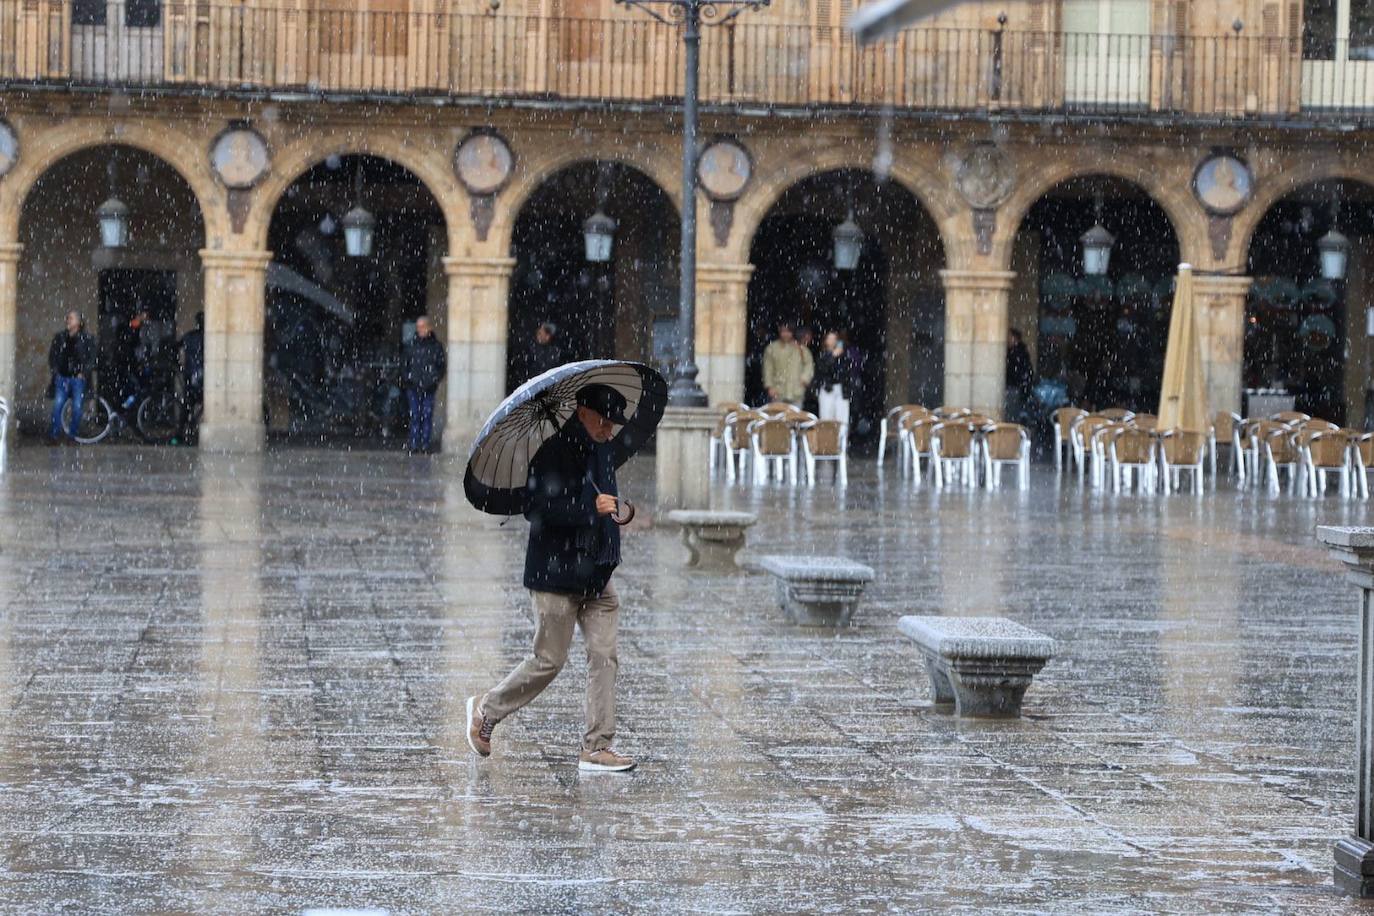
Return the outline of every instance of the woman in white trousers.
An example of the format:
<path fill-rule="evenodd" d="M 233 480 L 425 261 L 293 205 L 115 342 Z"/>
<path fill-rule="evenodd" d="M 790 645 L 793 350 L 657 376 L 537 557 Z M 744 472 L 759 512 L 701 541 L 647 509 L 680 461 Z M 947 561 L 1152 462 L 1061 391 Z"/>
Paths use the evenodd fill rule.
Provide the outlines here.
<path fill-rule="evenodd" d="M 850 406 L 855 384 L 855 362 L 837 333 L 832 331 L 825 336 L 816 373 L 818 384 L 819 417 L 823 420 L 838 420 L 848 426 L 850 419 Z"/>

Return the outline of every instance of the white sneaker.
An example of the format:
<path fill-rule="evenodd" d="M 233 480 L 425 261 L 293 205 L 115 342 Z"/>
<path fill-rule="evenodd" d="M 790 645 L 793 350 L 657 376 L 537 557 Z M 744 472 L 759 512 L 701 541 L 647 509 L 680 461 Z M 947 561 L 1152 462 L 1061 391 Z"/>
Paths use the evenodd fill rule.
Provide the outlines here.
<path fill-rule="evenodd" d="M 625 772 L 635 768 L 636 762 L 631 758 L 620 755 L 610 748 L 591 752 L 583 751 L 580 756 L 579 765 L 579 771 L 586 772 Z"/>

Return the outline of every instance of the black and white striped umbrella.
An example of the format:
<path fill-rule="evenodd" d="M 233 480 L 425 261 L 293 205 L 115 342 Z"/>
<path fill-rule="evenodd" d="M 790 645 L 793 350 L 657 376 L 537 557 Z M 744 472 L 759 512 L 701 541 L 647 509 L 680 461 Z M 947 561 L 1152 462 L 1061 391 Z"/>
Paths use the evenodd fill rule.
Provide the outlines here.
<path fill-rule="evenodd" d="M 577 392 L 586 385 L 601 384 L 614 388 L 625 397 L 627 423 L 620 428 L 611 443 L 617 468 L 631 457 L 649 440 L 661 419 L 667 400 L 667 383 L 657 371 L 640 363 L 608 360 L 587 360 L 560 366 L 531 379 L 506 398 L 488 418 L 470 451 L 464 482 L 466 498 L 477 508 L 494 515 L 512 515 L 524 512 L 529 464 L 545 441 L 553 437 L 575 412 Z"/>

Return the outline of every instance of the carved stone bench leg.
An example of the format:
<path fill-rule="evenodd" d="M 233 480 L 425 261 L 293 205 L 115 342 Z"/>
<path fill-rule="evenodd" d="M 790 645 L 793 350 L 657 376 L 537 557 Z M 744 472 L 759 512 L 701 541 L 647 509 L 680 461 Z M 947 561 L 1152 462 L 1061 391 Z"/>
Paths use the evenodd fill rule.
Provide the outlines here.
<path fill-rule="evenodd" d="M 696 568 L 700 566 L 701 558 L 701 553 L 697 548 L 691 527 L 684 525 L 681 529 L 682 541 L 689 553 L 689 558 L 686 565 L 691 568 Z"/>
<path fill-rule="evenodd" d="M 738 552 L 745 546 L 746 538 L 743 528 L 712 526 L 682 526 L 683 541 L 691 555 L 687 565 L 692 568 L 725 571 L 738 569 L 735 559 Z"/>
<path fill-rule="evenodd" d="M 952 685 L 949 679 L 943 660 L 927 653 L 924 657 L 931 685 L 933 701 L 934 705 L 952 705 L 956 703 L 956 696 Z"/>
<path fill-rule="evenodd" d="M 788 619 L 793 623 L 803 626 L 843 627 L 849 625 L 858 600 L 852 588 L 825 583 L 779 582 L 777 587 L 779 600 Z"/>
<path fill-rule="evenodd" d="M 994 665 L 969 661 L 955 660 L 949 666 L 949 677 L 954 690 L 956 715 L 963 717 L 1020 718 L 1024 695 L 1040 666 L 998 664 Z"/>

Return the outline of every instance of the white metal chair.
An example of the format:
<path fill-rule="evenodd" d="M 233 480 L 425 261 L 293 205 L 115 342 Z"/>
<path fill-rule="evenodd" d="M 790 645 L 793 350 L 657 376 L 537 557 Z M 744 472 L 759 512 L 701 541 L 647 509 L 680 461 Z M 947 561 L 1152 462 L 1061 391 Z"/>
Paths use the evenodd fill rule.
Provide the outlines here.
<path fill-rule="evenodd" d="M 1110 450 L 1111 440 L 1125 425 L 1100 416 L 1090 416 L 1078 425 L 1080 462 L 1079 473 L 1081 479 L 1087 465 L 1090 485 L 1097 490 L 1106 486 L 1108 469 L 1113 468 Z"/>
<path fill-rule="evenodd" d="M 764 415 L 758 411 L 740 410 L 726 415 L 723 439 L 724 455 L 726 463 L 727 480 L 732 483 L 739 479 L 747 479 L 746 471 L 752 452 L 752 441 L 749 431 L 750 424 L 757 420 L 763 419 Z"/>
<path fill-rule="evenodd" d="M 818 420 L 805 423 L 799 428 L 803 458 L 805 462 L 808 485 L 815 486 L 817 462 L 830 462 L 836 465 L 835 479 L 840 486 L 847 485 L 847 424 L 837 420 Z"/>
<path fill-rule="evenodd" d="M 1000 489 L 1002 466 L 1011 465 L 1016 468 L 1018 489 L 1025 490 L 1029 485 L 1030 459 L 1030 438 L 1025 428 L 1019 424 L 999 423 L 985 430 L 982 443 L 985 466 L 984 482 L 987 489 Z"/>
<path fill-rule="evenodd" d="M 1157 467 L 1157 443 L 1149 431 L 1126 427 L 1114 428 L 1109 447 L 1114 493 L 1133 487 L 1138 492 L 1155 490 Z"/>
<path fill-rule="evenodd" d="M 1243 420 L 1238 414 L 1227 411 L 1220 411 L 1215 414 L 1209 433 L 1209 442 L 1208 453 L 1211 474 L 1215 480 L 1217 473 L 1217 460 L 1219 444 L 1223 441 L 1229 445 L 1231 469 L 1232 475 L 1242 482 L 1246 479 L 1246 463 L 1244 459 L 1244 447 L 1242 443 Z"/>
<path fill-rule="evenodd" d="M 1063 407 L 1056 410 L 1053 415 L 1053 420 L 1055 443 L 1055 469 L 1062 472 L 1065 465 L 1071 465 L 1079 458 L 1073 447 L 1072 429 L 1075 423 L 1082 418 L 1087 416 L 1087 412 L 1077 407 Z"/>
<path fill-rule="evenodd" d="M 1112 424 L 1112 420 L 1096 415 L 1084 414 L 1074 419 L 1070 426 L 1070 447 L 1080 479 L 1082 479 L 1089 464 L 1093 467 L 1092 482 L 1094 486 L 1100 486 L 1101 468 L 1100 462 L 1096 460 L 1093 451 L 1093 441 L 1098 430 Z"/>
<path fill-rule="evenodd" d="M 798 479 L 798 452 L 792 424 L 782 418 L 768 418 L 753 421 L 748 427 L 752 446 L 753 479 L 755 484 L 765 484 L 771 475 L 775 473 L 778 480 L 783 480 L 783 471 L 787 470 L 787 481 L 795 486 Z"/>
<path fill-rule="evenodd" d="M 720 413 L 709 440 L 709 476 L 716 476 L 720 456 L 728 453 L 727 439 L 730 417 L 743 406 L 734 402 L 724 402 L 716 405 Z"/>
<path fill-rule="evenodd" d="M 1183 472 L 1190 473 L 1193 494 L 1202 494 L 1204 486 L 1203 480 L 1208 438 L 1201 433 L 1174 429 L 1164 433 L 1160 445 L 1160 454 L 1164 493 L 1172 493 L 1181 489 Z"/>
<path fill-rule="evenodd" d="M 1305 481 L 1308 493 L 1314 496 L 1325 495 L 1329 475 L 1337 474 L 1340 497 L 1345 498 L 1352 494 L 1353 459 L 1351 442 L 1346 432 L 1328 429 L 1314 432 L 1300 439 L 1301 461 L 1306 474 Z"/>
<path fill-rule="evenodd" d="M 1289 493 L 1300 493 L 1305 489 L 1302 479 L 1302 460 L 1300 451 L 1294 440 L 1294 432 L 1285 425 L 1266 434 L 1262 443 L 1265 478 L 1271 493 L 1280 492 L 1280 472 L 1287 473 Z"/>
<path fill-rule="evenodd" d="M 0 398 L 0 473 L 5 472 L 7 465 L 7 443 L 10 424 L 11 409 L 7 399 Z"/>
<path fill-rule="evenodd" d="M 1368 473 L 1374 466 L 1374 433 L 1363 433 L 1354 437 L 1350 443 L 1350 458 L 1352 462 L 1352 475 L 1360 497 L 1365 499 L 1369 497 Z"/>
<path fill-rule="evenodd" d="M 910 473 L 916 486 L 922 483 L 922 460 L 926 461 L 933 475 L 935 470 L 931 442 L 931 432 L 937 422 L 931 415 L 908 412 L 902 415 L 900 426 L 901 434 L 900 453 L 905 473 Z"/>
<path fill-rule="evenodd" d="M 889 439 L 896 439 L 899 446 L 901 442 L 901 418 L 906 412 L 923 413 L 926 409 L 921 405 L 910 404 L 892 407 L 886 414 L 879 430 L 879 440 L 877 456 L 877 465 L 883 466 Z M 901 453 L 899 448 L 899 462 L 905 474 L 906 463 L 906 456 Z"/>
<path fill-rule="evenodd" d="M 977 485 L 977 457 L 978 451 L 972 428 L 960 419 L 936 423 L 931 430 L 931 463 L 937 488 L 956 483 L 971 487 Z"/>

